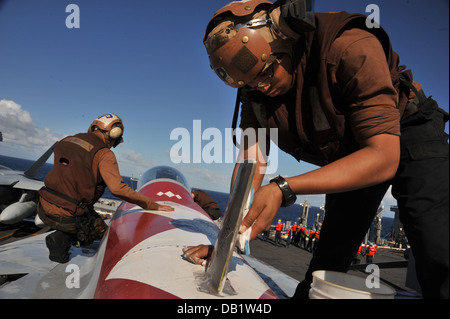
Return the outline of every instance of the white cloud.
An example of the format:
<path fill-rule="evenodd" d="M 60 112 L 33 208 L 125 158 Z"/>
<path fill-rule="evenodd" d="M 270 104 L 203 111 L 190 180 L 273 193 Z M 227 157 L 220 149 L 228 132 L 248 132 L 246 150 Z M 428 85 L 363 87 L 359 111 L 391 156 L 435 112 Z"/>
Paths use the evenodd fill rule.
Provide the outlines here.
<path fill-rule="evenodd" d="M 18 145 L 22 147 L 39 151 L 46 149 L 61 138 L 63 136 L 54 136 L 48 128 L 41 129 L 36 126 L 30 112 L 22 108 L 22 106 L 13 101 L 1 99 L 0 102 L 0 130 L 3 135 L 3 141 Z"/>

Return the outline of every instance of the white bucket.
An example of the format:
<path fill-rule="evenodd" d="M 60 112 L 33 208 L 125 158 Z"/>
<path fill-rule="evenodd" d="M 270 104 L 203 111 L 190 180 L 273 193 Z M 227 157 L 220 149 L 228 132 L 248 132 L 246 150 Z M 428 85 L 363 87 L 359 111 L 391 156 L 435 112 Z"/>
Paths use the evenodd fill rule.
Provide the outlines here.
<path fill-rule="evenodd" d="M 309 299 L 393 299 L 397 292 L 392 288 L 380 282 L 378 288 L 367 288 L 366 279 L 364 278 L 339 272 L 320 270 L 313 272 L 313 280 L 309 294 Z"/>

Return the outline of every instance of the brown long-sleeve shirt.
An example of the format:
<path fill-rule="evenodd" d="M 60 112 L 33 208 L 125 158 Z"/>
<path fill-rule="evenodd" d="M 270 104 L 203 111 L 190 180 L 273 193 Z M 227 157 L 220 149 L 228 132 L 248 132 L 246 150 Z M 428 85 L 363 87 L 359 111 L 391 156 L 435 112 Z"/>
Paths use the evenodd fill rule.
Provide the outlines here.
<path fill-rule="evenodd" d="M 389 68 L 386 61 L 386 56 L 378 39 L 372 34 L 364 30 L 355 28 L 343 32 L 333 43 L 329 51 L 327 62 L 328 77 L 332 90 L 338 93 L 342 105 L 336 105 L 345 114 L 348 125 L 351 129 L 355 140 L 359 142 L 379 134 L 387 134 L 400 135 L 400 114 L 398 108 L 398 94 L 392 83 Z M 242 107 L 240 128 L 244 129 L 261 127 L 258 117 L 252 104 L 245 100 Z M 422 89 L 420 84 L 413 82 L 417 89 Z M 296 132 L 295 127 L 289 127 L 290 132 Z M 414 98 L 413 93 L 409 100 Z"/>
<path fill-rule="evenodd" d="M 145 209 L 156 209 L 157 205 L 149 198 L 133 190 L 130 186 L 125 183 L 120 175 L 117 161 L 113 152 L 109 149 L 105 148 L 98 151 L 93 160 L 93 168 L 95 175 L 97 166 L 100 174 L 110 191 L 113 195 L 124 200 L 135 204 Z"/>
<path fill-rule="evenodd" d="M 145 209 L 157 209 L 158 205 L 149 198 L 135 191 L 125 183 L 120 175 L 118 164 L 114 153 L 108 148 L 103 148 L 96 153 L 93 160 L 92 168 L 94 175 L 103 180 L 113 195 L 124 200 L 135 204 Z M 40 199 L 42 206 L 46 213 L 55 216 L 71 217 L 71 213 L 47 201 L 41 197 Z"/>
<path fill-rule="evenodd" d="M 193 198 L 196 203 L 204 209 L 208 207 L 217 208 L 219 208 L 219 206 L 215 200 L 208 195 L 203 191 L 199 190 L 195 190 L 193 191 L 192 192 Z"/>

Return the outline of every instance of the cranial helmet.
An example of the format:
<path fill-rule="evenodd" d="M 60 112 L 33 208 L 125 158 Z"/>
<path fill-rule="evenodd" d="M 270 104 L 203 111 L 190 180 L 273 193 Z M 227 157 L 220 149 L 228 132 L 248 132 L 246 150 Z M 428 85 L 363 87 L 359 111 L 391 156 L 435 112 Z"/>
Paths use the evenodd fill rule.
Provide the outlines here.
<path fill-rule="evenodd" d="M 88 129 L 88 133 L 92 132 L 98 129 L 102 131 L 107 132 L 110 139 L 114 139 L 119 140 L 115 143 L 114 147 L 118 145 L 123 141 L 122 136 L 124 131 L 124 127 L 121 118 L 116 115 L 111 113 L 101 115 L 94 120 Z"/>
<path fill-rule="evenodd" d="M 236 88 L 244 86 L 253 80 L 276 60 L 277 56 L 286 54 L 292 56 L 292 48 L 296 40 L 300 37 L 299 33 L 293 31 L 286 21 L 300 22 L 302 30 L 309 31 L 313 30 L 314 24 L 310 14 L 312 0 L 280 0 L 273 4 L 265 0 L 248 0 L 246 1 L 234 1 L 217 11 L 207 26 L 203 40 L 210 60 L 211 67 L 219 77 L 223 81 L 228 85 Z"/>

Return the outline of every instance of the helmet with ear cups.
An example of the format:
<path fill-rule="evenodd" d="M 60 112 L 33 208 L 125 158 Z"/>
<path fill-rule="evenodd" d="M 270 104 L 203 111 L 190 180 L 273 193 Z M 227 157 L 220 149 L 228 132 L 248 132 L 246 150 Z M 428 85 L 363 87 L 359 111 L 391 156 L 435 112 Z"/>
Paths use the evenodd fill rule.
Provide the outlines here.
<path fill-rule="evenodd" d="M 110 113 L 101 115 L 94 120 L 88 129 L 88 133 L 99 129 L 99 130 L 107 132 L 110 139 L 120 139 L 123 134 L 124 130 L 123 122 L 122 122 L 121 118 L 116 115 L 116 114 Z"/>

